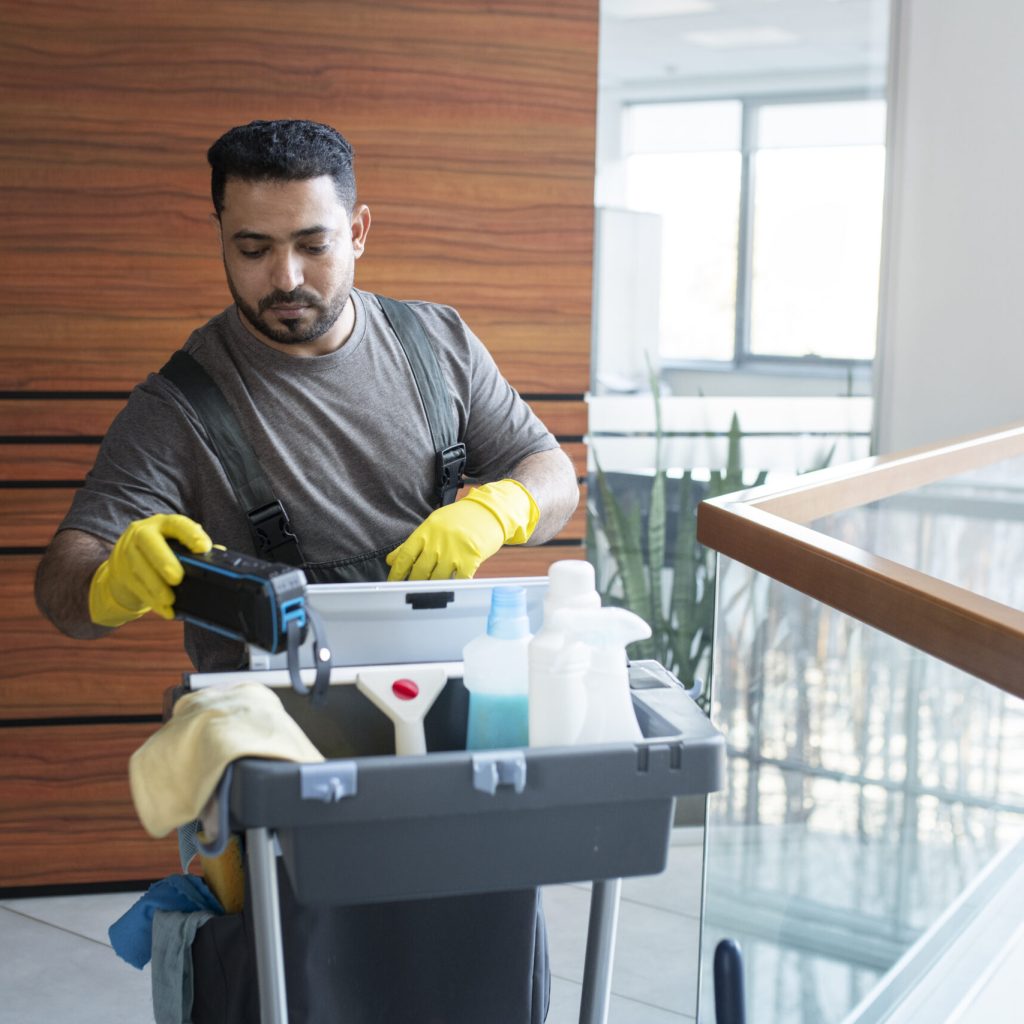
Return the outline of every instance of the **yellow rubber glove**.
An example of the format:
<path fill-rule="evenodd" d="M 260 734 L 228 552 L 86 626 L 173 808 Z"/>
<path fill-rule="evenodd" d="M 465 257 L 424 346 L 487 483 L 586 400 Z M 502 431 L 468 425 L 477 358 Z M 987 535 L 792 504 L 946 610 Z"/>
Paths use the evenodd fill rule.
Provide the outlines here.
<path fill-rule="evenodd" d="M 386 560 L 391 569 L 387 580 L 437 580 L 472 577 L 482 562 L 500 549 L 503 544 L 522 544 L 528 540 L 541 516 L 533 497 L 523 485 L 511 478 L 475 488 L 463 498 L 432 512 L 400 546 L 388 554 Z"/>
<path fill-rule="evenodd" d="M 166 619 L 172 619 L 174 595 L 171 588 L 182 581 L 184 573 L 180 562 L 166 542 L 166 538 L 174 538 L 196 553 L 208 552 L 212 545 L 209 537 L 199 524 L 184 516 L 173 514 L 157 514 L 130 524 L 121 535 L 107 559 L 95 571 L 89 589 L 89 615 L 94 624 L 115 628 L 152 610 Z"/>

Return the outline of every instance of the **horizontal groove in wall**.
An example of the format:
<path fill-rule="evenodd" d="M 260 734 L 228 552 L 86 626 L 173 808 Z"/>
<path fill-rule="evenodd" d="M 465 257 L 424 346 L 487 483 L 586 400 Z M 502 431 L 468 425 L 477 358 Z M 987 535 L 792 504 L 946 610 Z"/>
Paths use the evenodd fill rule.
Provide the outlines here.
<path fill-rule="evenodd" d="M 164 720 L 161 715 L 140 714 L 138 715 L 122 715 L 54 717 L 18 719 L 0 719 L 0 729 L 34 727 L 74 727 L 82 725 L 92 725 L 159 724 Z"/>
<path fill-rule="evenodd" d="M 98 444 L 102 442 L 103 436 L 65 435 L 6 435 L 0 437 L 0 444 L 25 445 L 62 444 Z"/>
<path fill-rule="evenodd" d="M 0 480 L 0 489 L 17 489 L 21 490 L 42 489 L 65 489 L 69 488 L 76 489 L 82 485 L 83 479 L 75 480 Z"/>
<path fill-rule="evenodd" d="M 158 879 L 127 880 L 114 882 L 17 886 L 0 886 L 0 899 L 35 898 L 55 896 L 85 895 L 145 891 Z"/>
<path fill-rule="evenodd" d="M 584 393 L 565 393 L 533 392 L 520 392 L 520 397 L 527 402 L 556 401 L 584 401 L 586 397 Z"/>
<path fill-rule="evenodd" d="M 18 400 L 22 399 L 43 400 L 105 400 L 118 399 L 127 401 L 130 392 L 126 391 L 14 391 L 1 390 L 0 395 L 0 400 Z"/>

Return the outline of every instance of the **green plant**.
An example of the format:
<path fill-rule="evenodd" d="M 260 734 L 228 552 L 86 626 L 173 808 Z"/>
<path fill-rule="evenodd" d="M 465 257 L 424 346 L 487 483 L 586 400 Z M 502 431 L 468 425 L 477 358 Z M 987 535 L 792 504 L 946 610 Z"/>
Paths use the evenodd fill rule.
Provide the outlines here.
<path fill-rule="evenodd" d="M 597 462 L 597 496 L 590 501 L 588 511 L 588 545 L 598 569 L 598 586 L 604 603 L 629 608 L 650 623 L 653 636 L 630 647 L 631 657 L 656 659 L 687 684 L 709 669 L 713 634 L 715 591 L 715 555 L 696 541 L 696 508 L 699 501 L 765 482 L 766 472 L 759 472 L 751 484 L 744 484 L 741 451 L 742 434 L 737 415 L 733 415 L 728 436 L 728 450 L 725 468 L 711 470 L 707 482 L 695 480 L 689 468 L 679 478 L 669 477 L 662 460 L 663 432 L 660 397 L 652 379 L 655 410 L 655 469 L 646 503 L 646 527 L 641 501 L 621 499 L 615 494 L 607 475 Z M 668 544 L 670 514 L 674 516 L 674 543 Z M 678 503 L 668 501 L 670 489 L 678 488 Z"/>

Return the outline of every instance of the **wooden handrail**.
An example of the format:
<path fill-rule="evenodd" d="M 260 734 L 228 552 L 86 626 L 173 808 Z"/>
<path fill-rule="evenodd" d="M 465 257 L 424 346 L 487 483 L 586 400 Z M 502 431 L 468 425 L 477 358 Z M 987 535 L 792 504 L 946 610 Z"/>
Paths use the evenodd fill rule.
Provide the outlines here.
<path fill-rule="evenodd" d="M 892 456 L 874 458 L 810 474 L 785 487 L 768 485 L 702 502 L 698 510 L 698 539 L 702 544 L 1019 697 L 1024 697 L 1024 612 L 831 537 L 808 526 L 814 520 L 1024 454 L 1024 423 L 1004 429 Z"/>

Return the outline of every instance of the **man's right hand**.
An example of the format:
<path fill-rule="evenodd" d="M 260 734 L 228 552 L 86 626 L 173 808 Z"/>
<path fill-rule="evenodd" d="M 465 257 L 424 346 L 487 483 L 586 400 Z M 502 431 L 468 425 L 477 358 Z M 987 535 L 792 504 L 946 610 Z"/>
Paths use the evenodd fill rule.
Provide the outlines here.
<path fill-rule="evenodd" d="M 181 582 L 184 574 L 181 564 L 167 543 L 167 538 L 175 538 L 196 554 L 211 550 L 212 542 L 201 526 L 185 516 L 174 514 L 157 514 L 130 524 L 117 541 L 109 556 L 95 571 L 89 589 L 88 601 L 90 620 L 97 625 L 107 627 L 119 626 L 152 610 L 166 619 L 173 619 L 174 594 L 171 588 Z"/>

